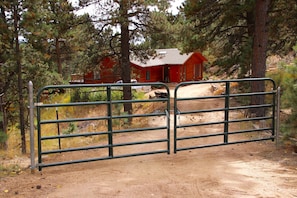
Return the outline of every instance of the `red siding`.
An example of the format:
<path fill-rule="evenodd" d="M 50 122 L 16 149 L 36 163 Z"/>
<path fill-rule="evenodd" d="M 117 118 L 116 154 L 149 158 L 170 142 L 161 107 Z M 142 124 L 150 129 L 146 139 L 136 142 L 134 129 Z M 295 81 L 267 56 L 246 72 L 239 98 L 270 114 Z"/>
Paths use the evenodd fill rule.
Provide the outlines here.
<path fill-rule="evenodd" d="M 199 53 L 193 53 L 186 62 L 182 65 L 167 65 L 146 67 L 142 67 L 131 63 L 131 78 L 137 79 L 138 82 L 177 82 L 201 80 L 203 77 L 203 62 L 208 60 Z M 107 58 L 102 61 L 102 64 L 98 68 L 99 74 L 99 78 L 95 79 L 94 72 L 90 72 L 84 75 L 84 83 L 88 84 L 91 83 L 111 83 L 115 82 L 120 79 L 121 79 L 119 70 L 115 69 L 116 62 L 111 58 Z"/>
<path fill-rule="evenodd" d="M 139 82 L 162 82 L 163 80 L 163 67 L 161 66 L 145 67 L 141 67 L 137 65 L 133 64 L 131 65 L 132 71 L 131 79 L 132 78 L 138 79 L 136 80 Z"/>
<path fill-rule="evenodd" d="M 84 77 L 84 83 L 87 84 L 106 83 L 113 83 L 120 79 L 121 78 L 119 72 L 115 69 L 116 62 L 110 58 L 105 58 L 102 62 L 98 67 L 98 70 L 99 74 L 98 78 L 95 78 L 94 73 L 96 70 L 93 71 L 85 74 Z"/>
<path fill-rule="evenodd" d="M 183 75 L 181 75 L 185 78 L 182 80 L 186 81 L 190 81 L 201 80 L 203 77 L 203 61 L 206 61 L 203 59 L 201 59 L 200 55 L 195 53 L 186 61 L 186 62 L 183 66 Z"/>
<path fill-rule="evenodd" d="M 181 82 L 180 69 L 181 66 L 180 65 L 177 65 L 173 66 L 168 67 L 170 68 L 169 71 L 169 82 Z"/>

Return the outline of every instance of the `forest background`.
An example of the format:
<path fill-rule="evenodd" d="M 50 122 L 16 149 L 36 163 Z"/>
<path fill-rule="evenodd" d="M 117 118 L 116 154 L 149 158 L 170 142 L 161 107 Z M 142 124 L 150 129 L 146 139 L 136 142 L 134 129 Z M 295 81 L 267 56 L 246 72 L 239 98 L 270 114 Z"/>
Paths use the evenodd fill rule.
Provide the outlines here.
<path fill-rule="evenodd" d="M 295 56 L 296 52 L 297 20 L 297 2 L 292 0 L 227 0 L 223 1 L 209 0 L 194 1 L 190 0 L 185 0 L 179 8 L 177 13 L 172 13 L 170 0 L 152 0 L 148 1 L 134 0 L 80 0 L 73 4 L 66 0 L 2 0 L 0 4 L 0 108 L 0 150 L 8 150 L 7 142 L 12 132 L 18 131 L 20 135 L 19 152 L 25 155 L 27 146 L 26 135 L 28 131 L 28 82 L 32 81 L 36 91 L 43 86 L 53 84 L 68 84 L 71 74 L 78 73 L 82 74 L 95 69 L 104 57 L 115 57 L 118 63 L 115 69 L 120 69 L 124 83 L 131 81 L 129 59 L 131 54 L 145 59 L 154 54 L 154 49 L 167 48 L 178 48 L 184 53 L 195 51 L 201 51 L 209 60 L 206 66 L 206 71 L 213 66 L 218 67 L 217 76 L 226 72 L 231 77 L 233 73 L 238 72 L 238 78 L 249 77 L 272 77 L 282 89 L 282 108 L 289 109 L 289 114 L 283 122 L 281 129 L 284 138 L 296 138 L 297 114 L 297 65 Z M 267 57 L 281 57 L 277 65 L 278 69 L 267 73 L 266 63 Z M 78 11 L 91 5 L 95 10 L 92 15 L 86 13 L 78 15 Z M 255 91 L 265 88 L 263 84 L 257 84 L 251 88 Z M 131 90 L 124 90 L 124 98 L 131 98 Z M 255 98 L 255 103 L 261 103 L 262 98 Z M 127 106 L 126 109 L 129 113 L 131 107 Z"/>

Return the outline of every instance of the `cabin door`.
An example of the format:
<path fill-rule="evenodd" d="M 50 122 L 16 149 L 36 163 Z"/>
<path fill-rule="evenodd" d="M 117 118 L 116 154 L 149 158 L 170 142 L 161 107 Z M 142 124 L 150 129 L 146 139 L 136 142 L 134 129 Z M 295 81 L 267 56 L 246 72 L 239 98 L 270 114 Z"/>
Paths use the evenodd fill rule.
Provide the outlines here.
<path fill-rule="evenodd" d="M 165 83 L 169 83 L 170 81 L 169 75 L 170 71 L 169 73 L 170 67 L 166 66 L 164 68 L 164 75 L 163 79 Z"/>

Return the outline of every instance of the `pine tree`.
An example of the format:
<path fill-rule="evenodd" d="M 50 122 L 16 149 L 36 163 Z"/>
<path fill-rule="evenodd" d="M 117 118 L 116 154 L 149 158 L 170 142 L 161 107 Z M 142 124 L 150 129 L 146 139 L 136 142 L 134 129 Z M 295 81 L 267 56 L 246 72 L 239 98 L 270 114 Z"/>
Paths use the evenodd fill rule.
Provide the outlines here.
<path fill-rule="evenodd" d="M 96 4 L 97 13 L 96 18 L 97 26 L 101 33 L 108 29 L 114 30 L 110 36 L 110 41 L 119 41 L 117 42 L 110 42 L 115 45 L 110 45 L 110 52 L 113 52 L 115 56 L 117 56 L 119 66 L 122 79 L 125 84 L 131 81 L 130 56 L 130 50 L 139 50 L 139 48 L 134 46 L 134 42 L 138 42 L 144 38 L 142 33 L 146 30 L 150 17 L 150 13 L 149 6 L 153 5 L 154 6 L 163 6 L 166 1 L 159 1 L 155 0 L 151 1 L 129 0 L 118 0 L 120 1 L 112 0 L 107 1 L 89 0 L 80 0 L 80 5 L 83 6 L 92 4 Z M 124 99 L 129 100 L 132 98 L 131 89 L 132 88 L 124 86 L 123 93 L 124 91 Z M 124 103 L 124 111 L 130 113 L 132 112 L 132 103 Z M 140 54 L 136 51 L 131 53 Z"/>
<path fill-rule="evenodd" d="M 0 33 L 0 46 L 1 44 L 0 57 L 1 65 L 0 70 L 1 74 L 0 87 L 0 93 L 3 97 L 4 103 L 1 104 L 1 107 L 7 115 L 8 122 L 13 125 L 17 119 L 18 121 L 17 126 L 20 130 L 21 138 L 21 149 L 22 153 L 26 153 L 26 137 L 25 132 L 27 127 L 26 112 L 26 108 L 25 106 L 27 97 L 26 83 L 30 80 L 38 85 L 43 86 L 47 83 L 53 82 L 54 78 L 50 78 L 44 80 L 46 75 L 50 76 L 48 70 L 48 64 L 44 62 L 44 57 L 31 46 L 27 41 L 26 35 L 29 35 L 36 31 L 31 31 L 25 28 L 28 23 L 33 22 L 26 16 L 30 15 L 34 16 L 34 13 L 30 13 L 30 6 L 35 4 L 38 1 L 32 0 L 28 0 L 24 1 L 20 0 L 15 0 L 13 1 L 1 1 L 0 6 L 1 11 L 0 24 L 1 28 Z M 11 111 L 7 111 L 7 109 L 14 109 Z"/>
<path fill-rule="evenodd" d="M 51 0 L 47 1 L 41 0 L 33 0 L 36 2 L 28 4 L 28 12 L 24 15 L 25 21 L 23 25 L 27 30 L 25 36 L 34 48 L 38 50 L 44 54 L 44 58 L 50 66 L 52 71 L 55 71 L 65 78 L 69 77 L 69 72 L 65 71 L 68 68 L 63 68 L 63 64 L 70 58 L 71 49 L 70 48 L 70 43 L 69 43 L 71 39 L 69 35 L 72 29 L 76 24 L 76 18 L 73 12 L 75 10 L 70 3 L 66 0 Z"/>
<path fill-rule="evenodd" d="M 252 70 L 252 78 L 258 78 L 265 77 L 266 69 L 266 61 L 268 41 L 268 26 L 267 28 L 268 20 L 268 10 L 270 6 L 270 0 L 257 0 L 255 7 L 255 28 L 253 40 L 253 47 Z M 251 92 L 261 92 L 265 91 L 265 81 L 256 81 L 251 83 Z M 265 96 L 263 95 L 256 95 L 251 98 L 251 104 L 254 105 L 264 104 Z M 265 108 L 255 108 L 251 111 L 258 116 L 265 116 Z"/>

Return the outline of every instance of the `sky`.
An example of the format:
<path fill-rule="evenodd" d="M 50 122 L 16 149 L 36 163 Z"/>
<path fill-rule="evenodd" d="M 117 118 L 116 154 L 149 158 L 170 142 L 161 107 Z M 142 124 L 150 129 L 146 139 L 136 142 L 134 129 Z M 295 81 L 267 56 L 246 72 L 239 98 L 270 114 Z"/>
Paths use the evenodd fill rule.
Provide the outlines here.
<path fill-rule="evenodd" d="M 171 3 L 172 6 L 171 7 L 169 10 L 170 11 L 174 14 L 177 14 L 178 12 L 178 7 L 182 5 L 181 4 L 185 1 L 183 0 L 173 0 Z M 79 14 L 89 13 L 91 15 L 95 15 L 95 8 L 94 6 L 90 6 L 88 7 L 83 9 L 76 12 L 76 14 L 81 15 Z M 77 6 L 79 1 L 80 0 L 67 0 L 69 1 L 74 5 L 72 6 Z"/>
<path fill-rule="evenodd" d="M 184 1 L 185 0 L 174 0 L 176 1 L 172 2 L 170 10 L 173 14 L 177 14 L 178 12 L 178 7 L 180 7 Z"/>

